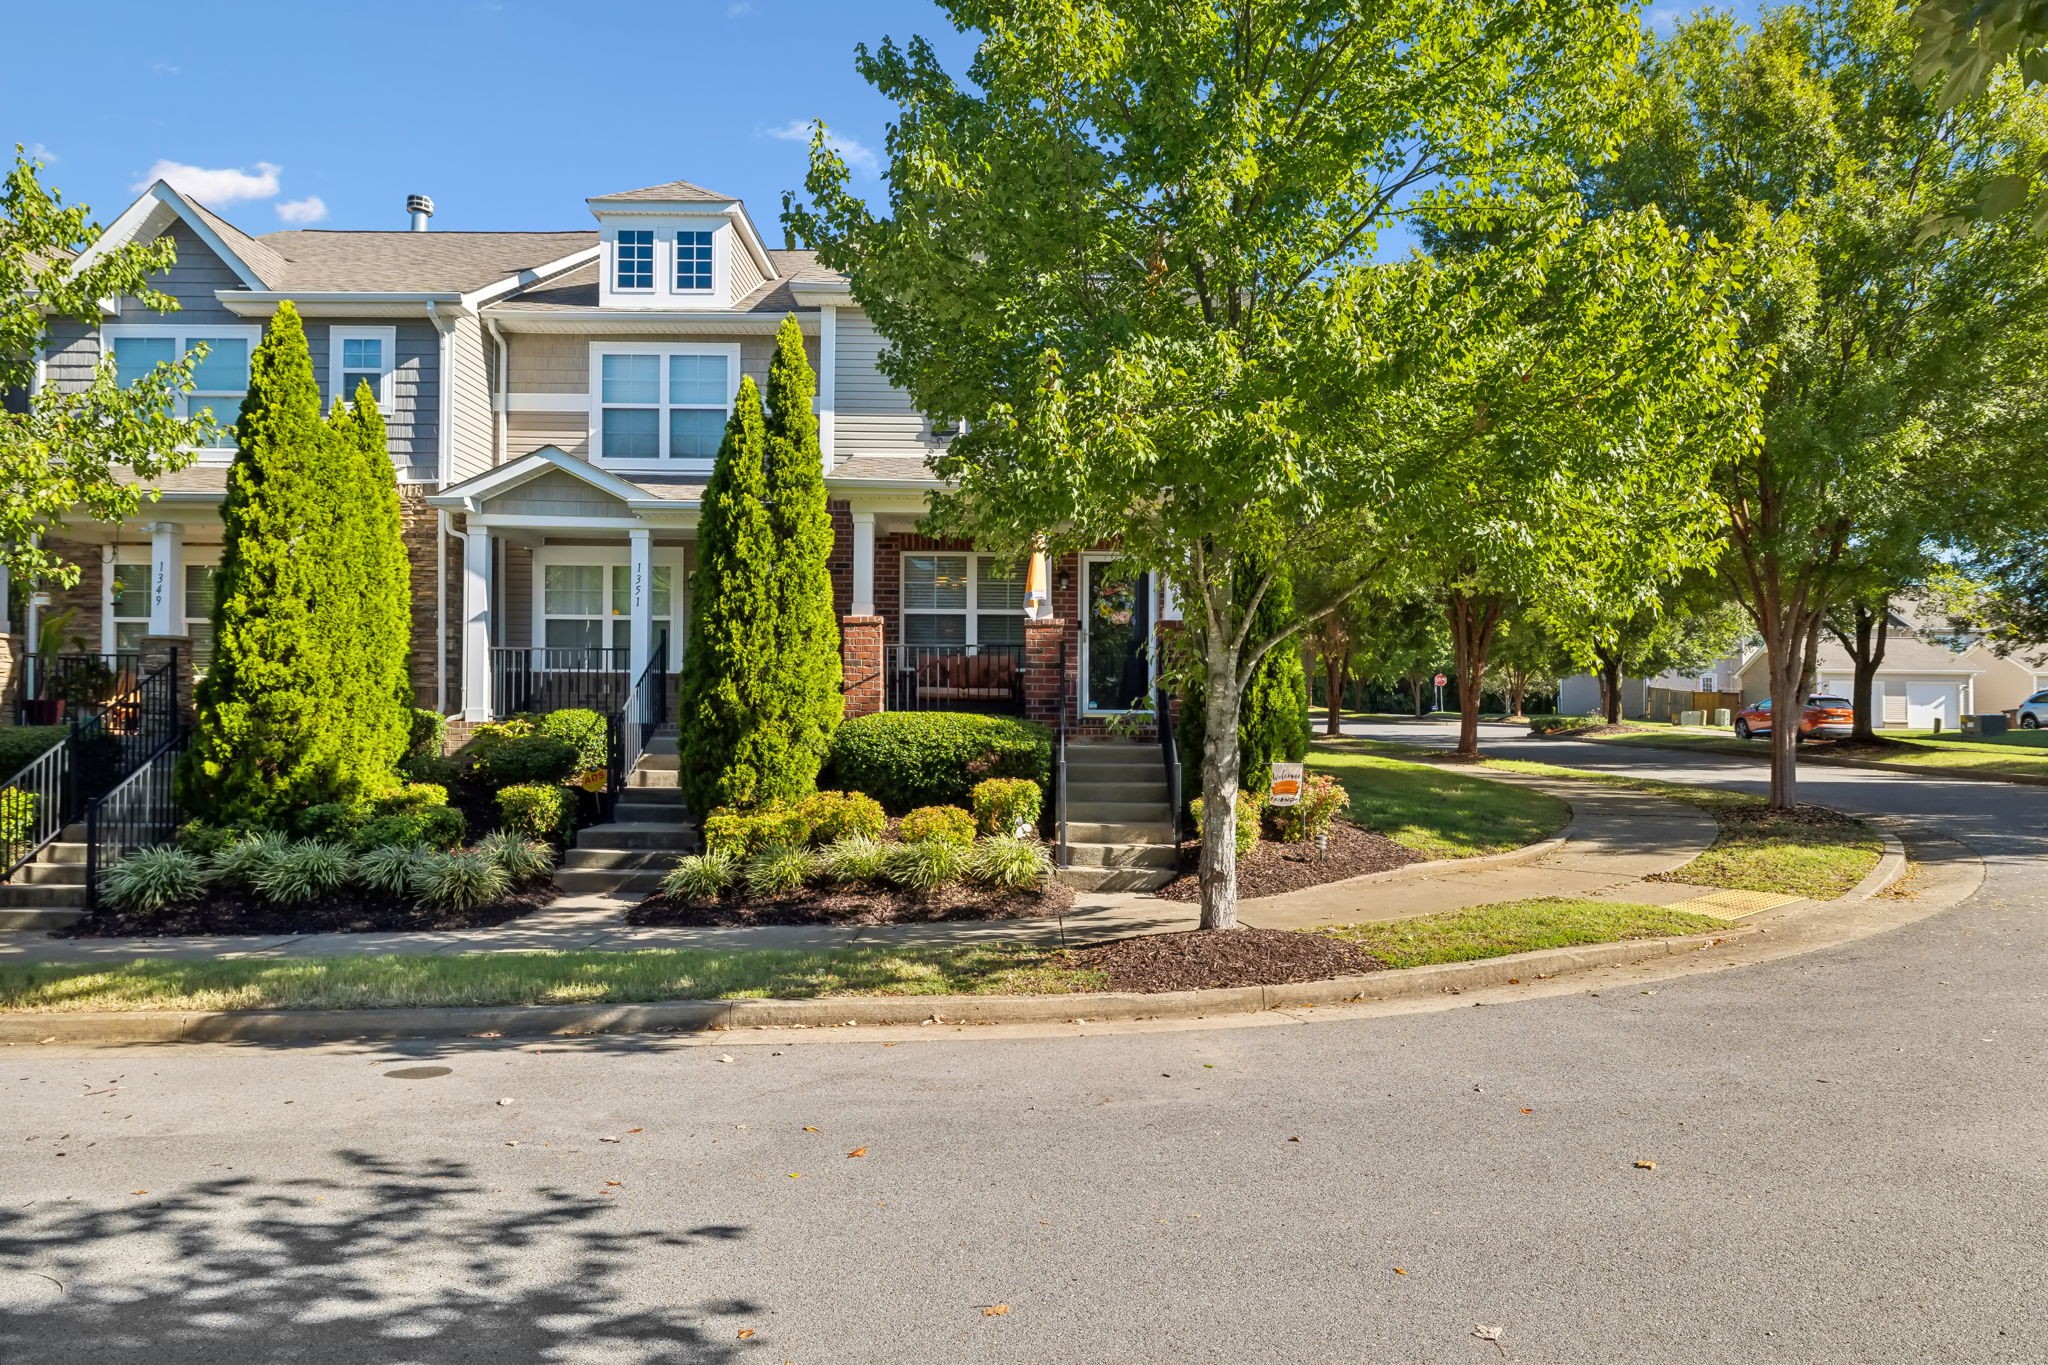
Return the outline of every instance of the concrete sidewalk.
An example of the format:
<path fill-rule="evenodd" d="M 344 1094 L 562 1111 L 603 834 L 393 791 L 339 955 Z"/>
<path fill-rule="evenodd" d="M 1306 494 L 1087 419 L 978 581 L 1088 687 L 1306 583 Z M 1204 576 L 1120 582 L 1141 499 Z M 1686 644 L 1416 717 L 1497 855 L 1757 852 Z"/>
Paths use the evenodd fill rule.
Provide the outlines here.
<path fill-rule="evenodd" d="M 675 948 L 736 950 L 955 945 L 1001 941 L 1063 946 L 1198 927 L 1198 907 L 1148 895 L 1088 893 L 1062 915 L 1040 919 L 871 926 L 772 926 L 737 928 L 642 928 L 624 922 L 630 899 L 593 895 L 563 897 L 541 912 L 501 926 L 477 931 L 148 939 L 62 939 L 29 932 L 0 933 L 0 964 L 183 959 Z M 1718 831 L 1711 815 L 1682 802 L 1619 789 L 1484 771 L 1473 776 L 1546 791 L 1570 803 L 1574 816 L 1561 838 L 1539 853 L 1425 863 L 1281 895 L 1241 901 L 1240 922 L 1260 928 L 1297 928 L 1411 917 L 1476 905 L 1548 895 L 1667 904 L 1697 900 L 1708 889 L 1642 879 L 1684 865 L 1713 842 Z"/>

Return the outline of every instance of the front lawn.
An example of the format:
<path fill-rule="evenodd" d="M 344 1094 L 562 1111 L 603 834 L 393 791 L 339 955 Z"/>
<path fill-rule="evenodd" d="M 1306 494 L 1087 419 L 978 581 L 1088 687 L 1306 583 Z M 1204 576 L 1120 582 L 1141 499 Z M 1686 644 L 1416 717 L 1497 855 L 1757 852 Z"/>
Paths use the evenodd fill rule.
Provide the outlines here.
<path fill-rule="evenodd" d="M 1725 920 L 1668 907 L 1564 898 L 1539 898 L 1479 906 L 1404 920 L 1354 924 L 1321 931 L 1353 944 L 1393 968 L 1482 959 L 1529 951 L 1644 938 L 1676 936 L 1727 928 Z"/>
<path fill-rule="evenodd" d="M 2003 736 L 1985 738 L 1947 731 L 1937 736 L 1928 731 L 1886 730 L 1873 742 L 1810 740 L 1801 747 L 1801 761 L 1823 761 L 1834 758 L 1880 761 L 1936 770 L 1977 772 L 1986 774 L 2048 777 L 2048 731 L 2012 731 Z M 1742 741 L 1731 736 L 1667 727 L 1652 727 L 1627 733 L 1588 737 L 1594 742 L 1727 753 L 1764 760 L 1768 753 L 1767 740 Z"/>
<path fill-rule="evenodd" d="M 1462 858 L 1511 850 L 1554 835 L 1570 820 L 1569 804 L 1549 794 L 1488 781 L 1432 764 L 1408 762 L 1359 751 L 1348 743 L 1317 743 L 1309 757 L 1310 771 L 1330 774 L 1344 787 L 1350 799 L 1348 818 L 1432 859 Z"/>

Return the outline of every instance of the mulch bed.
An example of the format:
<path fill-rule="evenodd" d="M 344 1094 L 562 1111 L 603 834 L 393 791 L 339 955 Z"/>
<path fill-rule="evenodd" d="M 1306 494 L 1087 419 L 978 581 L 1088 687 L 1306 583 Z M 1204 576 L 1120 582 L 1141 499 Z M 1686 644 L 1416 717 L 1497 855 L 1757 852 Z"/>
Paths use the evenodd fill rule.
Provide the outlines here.
<path fill-rule="evenodd" d="M 1732 830 L 1746 825 L 1767 830 L 1791 824 L 1820 828 L 1851 828 L 1862 824 L 1856 818 L 1824 806 L 1803 804 L 1784 809 L 1773 809 L 1765 805 L 1719 806 L 1714 813 L 1723 828 Z"/>
<path fill-rule="evenodd" d="M 1327 852 L 1319 856 L 1314 844 L 1288 844 L 1264 839 L 1237 863 L 1238 893 L 1243 899 L 1286 893 L 1366 874 L 1400 867 L 1427 860 L 1421 853 L 1342 818 L 1333 824 Z M 1196 871 L 1200 846 L 1191 842 L 1182 849 L 1181 874 L 1157 893 L 1161 898 L 1192 903 L 1200 899 Z"/>
<path fill-rule="evenodd" d="M 405 899 L 357 892 L 296 906 L 281 906 L 248 893 L 218 893 L 201 902 L 152 913 L 131 913 L 103 908 L 65 928 L 53 931 L 58 936 L 76 938 L 391 932 L 473 929 L 503 924 L 548 905 L 558 894 L 551 885 L 542 884 L 490 905 L 460 911 L 424 906 Z"/>
<path fill-rule="evenodd" d="M 1538 734 L 1534 738 L 1595 738 L 1643 732 L 1644 726 L 1624 723 L 1616 724 L 1600 723 L 1571 729 L 1549 731 Z"/>
<path fill-rule="evenodd" d="M 1050 881 L 1036 892 L 956 885 L 926 897 L 892 888 L 837 887 L 816 889 L 802 895 L 764 901 L 750 901 L 733 895 L 708 904 L 677 901 L 660 892 L 627 911 L 626 920 L 638 926 L 731 927 L 770 925 L 869 925 L 1042 918 L 1060 915 L 1073 903 L 1073 889 L 1057 881 Z"/>
<path fill-rule="evenodd" d="M 1382 970 L 1386 965 L 1356 946 L 1320 933 L 1241 928 L 1223 932 L 1186 932 L 1144 935 L 1072 951 L 1064 956 L 1064 965 L 1104 972 L 1107 991 L 1147 993 L 1257 985 L 1285 985 Z"/>

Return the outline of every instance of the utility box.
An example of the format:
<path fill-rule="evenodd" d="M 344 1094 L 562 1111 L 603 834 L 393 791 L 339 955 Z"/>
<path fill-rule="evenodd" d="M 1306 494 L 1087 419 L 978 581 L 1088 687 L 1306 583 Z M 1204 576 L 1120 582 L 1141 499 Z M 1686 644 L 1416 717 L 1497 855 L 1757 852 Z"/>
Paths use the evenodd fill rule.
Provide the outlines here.
<path fill-rule="evenodd" d="M 1703 710 L 1685 710 L 1680 712 L 1679 722 L 1682 726 L 1696 727 L 1705 725 L 1707 716 Z"/>
<path fill-rule="evenodd" d="M 1985 713 L 1972 717 L 1976 722 L 1976 732 L 1981 736 L 1986 737 L 2004 735 L 2009 732 L 2009 719 L 2004 713 Z"/>
<path fill-rule="evenodd" d="M 1728 728 L 1732 726 L 1732 712 L 1726 708 L 1720 708 L 1712 712 L 1711 724 L 1716 727 L 1723 728 Z"/>

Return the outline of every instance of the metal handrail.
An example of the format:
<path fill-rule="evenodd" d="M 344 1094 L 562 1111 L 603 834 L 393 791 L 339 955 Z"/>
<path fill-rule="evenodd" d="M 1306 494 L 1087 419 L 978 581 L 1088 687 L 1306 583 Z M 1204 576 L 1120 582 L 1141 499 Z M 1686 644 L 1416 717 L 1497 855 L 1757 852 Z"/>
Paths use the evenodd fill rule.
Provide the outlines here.
<path fill-rule="evenodd" d="M 648 737 L 667 722 L 667 631 L 660 633 L 651 656 L 620 708 L 608 717 L 607 803 L 614 807 L 628 777 L 646 750 Z"/>
<path fill-rule="evenodd" d="M 1177 846 L 1182 842 L 1183 776 L 1173 723 L 1172 700 L 1163 684 L 1155 684 L 1156 728 L 1162 751 L 1170 808 L 1170 823 L 1173 842 Z"/>
<path fill-rule="evenodd" d="M 1068 784 L 1067 761 L 1068 711 L 1068 640 L 1063 632 L 1059 654 L 1054 769 L 1055 816 L 1057 825 L 1057 866 L 1064 868 L 1071 867 L 1068 822 Z"/>
<path fill-rule="evenodd" d="M 0 880 L 5 880 L 56 838 L 64 826 L 69 782 L 72 770 L 67 742 L 58 741 L 0 786 Z"/>
<path fill-rule="evenodd" d="M 87 803 L 83 814 L 85 853 L 85 899 L 88 910 L 97 907 L 98 881 L 105 870 L 125 854 L 172 838 L 180 820 L 173 779 L 177 762 L 189 741 L 190 727 L 182 726 L 116 785 Z"/>

